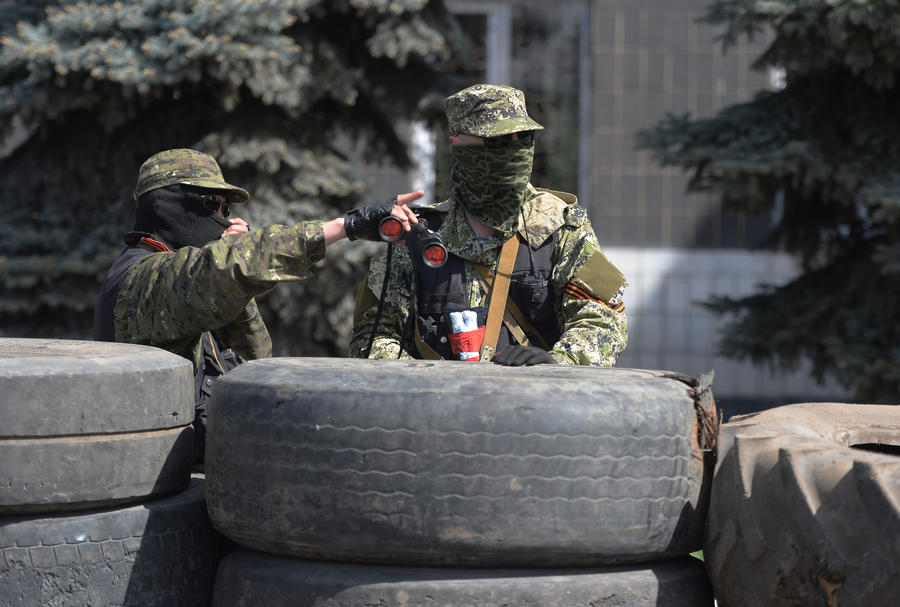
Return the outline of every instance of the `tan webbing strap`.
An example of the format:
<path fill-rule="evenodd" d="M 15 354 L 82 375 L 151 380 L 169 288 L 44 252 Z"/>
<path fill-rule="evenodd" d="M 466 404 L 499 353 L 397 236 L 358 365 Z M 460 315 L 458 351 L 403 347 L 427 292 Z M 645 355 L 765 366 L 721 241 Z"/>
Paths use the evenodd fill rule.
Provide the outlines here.
<path fill-rule="evenodd" d="M 510 304 L 515 305 L 514 301 L 508 297 L 507 306 L 504 311 L 503 322 L 514 338 L 519 345 L 530 345 L 529 339 L 525 332 L 510 312 Z M 487 268 L 482 264 L 474 264 L 479 273 L 479 284 L 482 290 L 485 294 L 489 294 L 493 280 L 493 276 Z"/>
<path fill-rule="evenodd" d="M 513 299 L 508 298 L 507 305 L 503 320 L 515 339 L 522 345 L 531 345 L 532 337 L 542 349 L 549 351 L 550 347 L 538 331 L 533 327 L 517 304 Z M 485 292 L 489 292 L 493 279 L 493 277 L 489 270 L 482 264 L 474 264 L 480 275 L 482 288 Z"/>
<path fill-rule="evenodd" d="M 517 235 L 513 235 L 503 244 L 489 298 L 489 305 L 484 339 L 480 351 L 480 362 L 490 362 L 494 354 L 500 330 L 500 326 L 506 306 L 510 280 L 519 246 L 519 240 Z"/>

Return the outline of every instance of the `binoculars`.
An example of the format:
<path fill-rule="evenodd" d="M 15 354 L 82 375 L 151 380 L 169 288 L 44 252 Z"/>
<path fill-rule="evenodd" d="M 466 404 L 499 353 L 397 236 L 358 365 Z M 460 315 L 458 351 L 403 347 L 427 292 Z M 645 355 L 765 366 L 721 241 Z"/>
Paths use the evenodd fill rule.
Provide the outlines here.
<path fill-rule="evenodd" d="M 418 215 L 419 224 L 412 224 L 412 232 L 406 232 L 401 221 L 395 217 L 390 216 L 381 220 L 378 231 L 382 240 L 388 243 L 395 243 L 406 238 L 408 234 L 416 233 L 417 239 L 417 247 L 422 260 L 428 267 L 435 268 L 442 267 L 446 262 L 448 255 L 439 234 L 427 228 L 427 221 Z"/>

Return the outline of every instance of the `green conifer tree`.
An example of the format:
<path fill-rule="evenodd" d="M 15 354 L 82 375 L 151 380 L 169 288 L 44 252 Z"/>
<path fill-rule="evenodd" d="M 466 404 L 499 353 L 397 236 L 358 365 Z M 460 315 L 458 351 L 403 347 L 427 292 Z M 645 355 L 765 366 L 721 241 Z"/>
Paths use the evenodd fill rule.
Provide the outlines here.
<path fill-rule="evenodd" d="M 0 2 L 0 144 L 12 134 L 26 138 L 0 161 L 0 336 L 90 338 L 94 299 L 107 268 L 123 247 L 121 235 L 131 228 L 133 206 L 131 195 L 140 163 L 155 152 L 173 147 L 193 147 L 216 156 L 228 181 L 250 189 L 253 198 L 240 214 L 254 226 L 307 219 L 328 219 L 359 205 L 363 183 L 335 142 L 348 136 L 363 143 L 370 156 L 402 167 L 409 163 L 396 120 L 421 116 L 427 101 L 452 92 L 437 66 L 455 55 L 456 26 L 439 0 L 156 0 Z M 354 287 L 363 277 L 366 256 L 376 244 L 331 249 L 317 278 L 302 285 L 284 285 L 259 299 L 279 354 L 343 355 L 351 321 Z"/>
<path fill-rule="evenodd" d="M 709 5 L 704 21 L 724 26 L 723 44 L 726 49 L 742 36 L 771 32 L 771 42 L 755 64 L 758 69 L 774 67 L 786 70 L 786 86 L 782 90 L 761 92 L 751 101 L 722 109 L 714 118 L 700 120 L 670 115 L 652 128 L 638 134 L 638 146 L 650 149 L 663 164 L 683 167 L 690 172 L 689 190 L 719 192 L 726 208 L 773 215 L 773 223 L 764 245 L 797 254 L 802 261 L 803 273 L 789 284 L 764 286 L 747 298 L 718 297 L 706 305 L 729 319 L 719 341 L 722 354 L 788 369 L 809 358 L 816 379 L 830 378 L 855 391 L 859 400 L 896 403 L 900 397 L 900 113 L 900 8 L 895 0 L 719 0 Z"/>

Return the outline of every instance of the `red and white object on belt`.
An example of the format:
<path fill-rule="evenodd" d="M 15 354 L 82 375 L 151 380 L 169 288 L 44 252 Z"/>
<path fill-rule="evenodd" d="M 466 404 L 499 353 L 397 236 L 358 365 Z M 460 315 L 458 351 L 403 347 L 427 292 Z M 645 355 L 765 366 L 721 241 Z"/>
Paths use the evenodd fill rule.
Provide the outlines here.
<path fill-rule="evenodd" d="M 480 360 L 479 352 L 483 341 L 485 330 L 484 326 L 478 326 L 477 312 L 470 310 L 466 310 L 459 312 L 450 312 L 451 333 L 449 337 L 452 351 L 461 360 L 476 362 Z"/>

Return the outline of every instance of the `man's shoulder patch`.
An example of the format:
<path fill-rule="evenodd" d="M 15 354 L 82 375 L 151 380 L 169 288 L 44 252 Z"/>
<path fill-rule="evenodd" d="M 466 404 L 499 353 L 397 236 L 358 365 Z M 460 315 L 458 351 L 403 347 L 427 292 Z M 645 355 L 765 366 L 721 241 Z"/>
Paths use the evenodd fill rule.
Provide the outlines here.
<path fill-rule="evenodd" d="M 614 296 L 626 284 L 626 280 L 622 273 L 610 262 L 600 250 L 592 254 L 585 264 L 575 273 L 574 280 L 583 286 L 598 299 L 609 303 Z"/>

